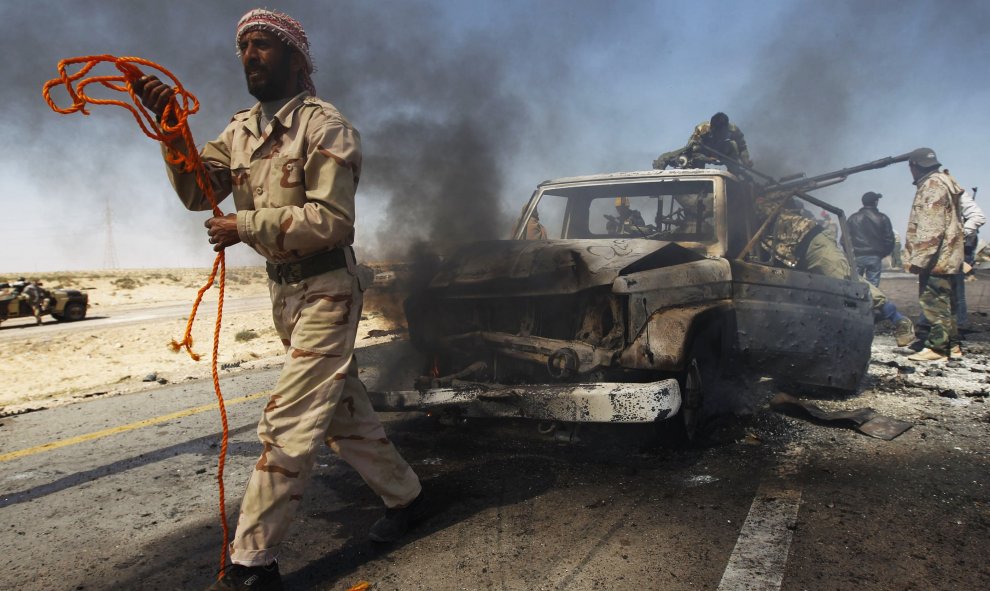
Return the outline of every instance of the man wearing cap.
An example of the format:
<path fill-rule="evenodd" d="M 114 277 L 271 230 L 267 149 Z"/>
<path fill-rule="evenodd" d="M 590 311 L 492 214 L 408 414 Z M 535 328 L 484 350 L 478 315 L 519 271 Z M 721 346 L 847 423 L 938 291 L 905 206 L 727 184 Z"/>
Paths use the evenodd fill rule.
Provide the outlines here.
<path fill-rule="evenodd" d="M 209 240 L 217 251 L 244 242 L 266 258 L 274 322 L 286 350 L 283 370 L 265 408 L 257 430 L 264 449 L 248 482 L 230 550 L 231 564 L 210 590 L 283 589 L 275 556 L 305 491 L 320 443 L 324 442 L 357 471 L 384 502 L 387 512 L 372 526 L 368 537 L 377 542 L 394 541 L 404 533 L 422 492 L 419 480 L 388 439 L 369 402 L 353 353 L 366 279 L 358 270 L 351 247 L 354 237 L 355 193 L 362 165 L 359 134 L 334 106 L 315 97 L 308 40 L 299 22 L 281 13 L 261 9 L 248 12 L 238 23 L 235 41 L 250 93 L 259 101 L 253 108 L 236 113 L 221 135 L 202 149 L 201 156 L 219 200 L 232 193 L 237 213 L 206 220 Z M 166 160 L 169 178 L 187 209 L 201 211 L 212 208 L 190 175 Z M 161 117 L 174 91 L 156 78 L 147 75 L 133 86 L 145 105 Z M 162 146 L 165 153 L 184 148 L 179 145 Z"/>
<path fill-rule="evenodd" d="M 940 164 L 933 150 L 923 147 L 911 153 L 908 162 L 917 190 L 912 206 L 905 238 L 906 255 L 904 263 L 906 271 L 919 275 L 919 300 L 922 312 L 932 325 L 924 344 L 924 348 L 907 359 L 915 361 L 936 361 L 962 355 L 954 312 L 953 277 L 961 272 L 964 250 L 964 234 L 959 214 L 959 200 L 964 190 L 952 176 L 939 170 Z"/>
<path fill-rule="evenodd" d="M 882 195 L 874 192 L 865 192 L 861 198 L 862 208 L 851 215 L 846 223 L 856 258 L 857 273 L 879 288 L 882 265 L 882 259 L 893 252 L 895 244 L 895 237 L 889 217 L 879 211 L 877 205 Z"/>

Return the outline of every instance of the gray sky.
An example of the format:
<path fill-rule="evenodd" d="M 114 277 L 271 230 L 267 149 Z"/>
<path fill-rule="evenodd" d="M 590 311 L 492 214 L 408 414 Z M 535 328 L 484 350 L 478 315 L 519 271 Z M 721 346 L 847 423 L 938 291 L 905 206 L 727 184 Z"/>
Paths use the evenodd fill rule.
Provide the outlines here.
<path fill-rule="evenodd" d="M 818 173 L 930 146 L 965 187 L 980 186 L 986 173 L 982 138 L 987 128 L 990 4 L 978 1 L 765 2 L 525 1 L 322 1 L 269 3 L 301 20 L 311 40 L 319 96 L 335 104 L 361 131 L 366 164 L 358 194 L 357 249 L 365 259 L 391 258 L 416 239 L 502 237 L 537 183 L 548 178 L 610 171 L 647 169 L 659 153 L 683 146 L 694 125 L 721 110 L 745 131 L 755 165 L 775 174 Z M 0 95 L 4 105 L 0 203 L 5 246 L 0 251 L 0 273 L 103 268 L 110 263 L 107 210 L 111 211 L 112 251 L 119 267 L 207 266 L 214 260 L 201 225 L 207 214 L 185 212 L 168 185 L 157 146 L 140 132 L 130 115 L 119 108 L 94 107 L 90 116 L 54 114 L 42 100 L 41 88 L 61 59 L 90 54 L 135 55 L 171 69 L 203 105 L 191 121 L 198 142 L 215 138 L 235 111 L 252 106 L 233 47 L 236 20 L 256 4 L 241 2 L 83 0 L 0 2 L 0 49 L 7 58 Z M 817 194 L 852 213 L 867 189 L 884 193 L 880 205 L 903 235 L 913 190 L 907 166 L 903 164 L 858 176 Z M 245 246 L 228 250 L 228 265 L 260 263 Z"/>

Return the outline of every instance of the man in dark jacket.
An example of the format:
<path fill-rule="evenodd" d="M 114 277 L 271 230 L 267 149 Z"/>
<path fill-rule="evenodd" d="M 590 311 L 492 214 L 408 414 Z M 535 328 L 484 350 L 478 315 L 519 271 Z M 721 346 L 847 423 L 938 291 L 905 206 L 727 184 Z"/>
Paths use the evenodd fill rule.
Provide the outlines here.
<path fill-rule="evenodd" d="M 879 286 L 883 258 L 891 254 L 894 248 L 895 240 L 891 222 L 888 216 L 878 211 L 877 204 L 882 195 L 874 192 L 867 192 L 861 197 L 862 208 L 850 216 L 847 222 L 847 226 L 856 258 L 857 272 L 875 286 Z"/>

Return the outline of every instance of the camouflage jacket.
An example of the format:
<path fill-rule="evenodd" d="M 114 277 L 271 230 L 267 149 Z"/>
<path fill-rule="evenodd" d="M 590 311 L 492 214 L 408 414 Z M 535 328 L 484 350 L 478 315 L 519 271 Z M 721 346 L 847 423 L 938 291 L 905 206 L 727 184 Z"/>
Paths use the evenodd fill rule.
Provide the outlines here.
<path fill-rule="evenodd" d="M 765 250 L 771 253 L 776 260 L 789 267 L 799 267 L 803 255 L 801 250 L 816 233 L 822 230 L 814 219 L 804 214 L 799 205 L 794 202 L 790 194 L 786 192 L 759 194 L 754 201 L 758 226 L 762 226 L 764 222 L 782 202 L 787 202 L 761 238 L 761 244 Z"/>
<path fill-rule="evenodd" d="M 714 149 L 729 156 L 735 156 L 746 165 L 750 163 L 747 145 L 743 134 L 739 128 L 730 122 L 729 127 L 729 131 L 727 140 L 734 143 L 737 154 L 732 154 L 714 138 L 712 134 L 710 122 L 703 122 L 696 126 L 689 140 L 687 145 L 690 151 L 694 153 L 700 153 L 699 146 L 704 145 Z"/>
<path fill-rule="evenodd" d="M 959 214 L 959 199 L 964 190 L 950 174 L 936 171 L 916 181 L 917 189 L 912 206 L 905 238 L 906 257 L 904 263 L 936 275 L 956 274 L 960 272 L 963 260 L 964 242 L 964 233 Z"/>
<path fill-rule="evenodd" d="M 355 195 L 362 163 L 359 134 L 333 105 L 303 92 L 291 99 L 275 116 L 263 131 L 260 127 L 260 103 L 248 110 L 238 112 L 217 139 L 206 144 L 200 154 L 210 176 L 218 203 L 232 193 L 237 213 L 237 227 L 239 238 L 271 262 L 293 261 L 312 254 L 352 244 L 354 239 Z M 198 211 L 211 209 L 211 205 L 196 184 L 194 175 L 182 172 L 176 165 L 168 164 L 169 179 L 187 209 Z"/>

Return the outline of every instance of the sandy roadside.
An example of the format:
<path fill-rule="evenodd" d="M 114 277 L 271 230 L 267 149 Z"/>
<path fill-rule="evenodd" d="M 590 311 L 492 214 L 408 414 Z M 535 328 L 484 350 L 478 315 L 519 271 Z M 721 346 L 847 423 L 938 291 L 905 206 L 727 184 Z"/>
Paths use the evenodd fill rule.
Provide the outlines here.
<path fill-rule="evenodd" d="M 201 355 L 201 361 L 193 361 L 186 352 L 174 353 L 169 346 L 172 340 L 181 340 L 187 324 L 186 318 L 150 319 L 135 325 L 87 327 L 85 320 L 73 326 L 73 331 L 53 334 L 31 333 L 36 328 L 14 320 L 3 324 L 0 330 L 15 337 L 0 343 L 0 385 L 0 415 L 23 412 L 99 396 L 109 396 L 151 388 L 163 384 L 210 377 L 211 355 L 218 290 L 208 290 L 198 312 L 193 331 L 194 351 Z M 65 287 L 85 290 L 90 299 L 89 318 L 106 317 L 164 306 L 186 304 L 191 308 L 197 292 L 208 279 L 209 269 L 145 269 L 42 274 L 27 278 L 42 281 L 46 288 Z M 245 370 L 281 365 L 283 347 L 274 330 L 268 307 L 255 311 L 223 312 L 218 361 L 222 375 Z M 268 297 L 263 267 L 228 268 L 225 293 L 227 303 L 242 298 Z M 375 344 L 395 337 L 387 333 L 396 326 L 367 305 L 358 332 L 359 346 Z M 45 323 L 55 323 L 49 316 Z"/>

